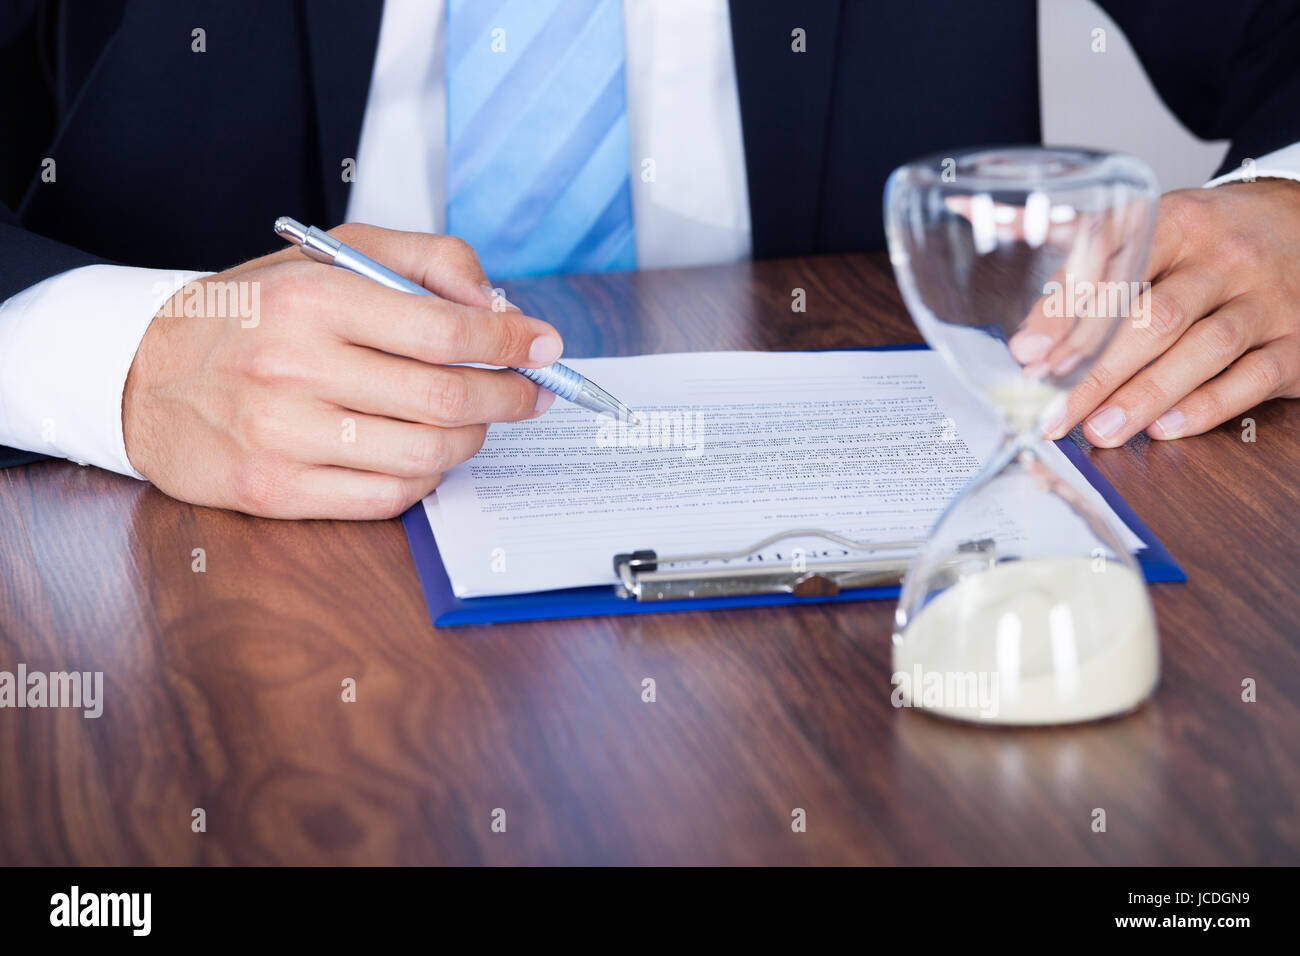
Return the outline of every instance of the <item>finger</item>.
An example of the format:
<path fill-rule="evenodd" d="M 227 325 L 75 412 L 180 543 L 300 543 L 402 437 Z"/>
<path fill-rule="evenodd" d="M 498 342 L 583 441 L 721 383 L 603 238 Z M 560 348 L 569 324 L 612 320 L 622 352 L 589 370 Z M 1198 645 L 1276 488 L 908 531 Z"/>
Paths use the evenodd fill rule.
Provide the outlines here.
<path fill-rule="evenodd" d="M 473 249 L 465 240 L 454 236 L 393 230 L 357 223 L 350 223 L 331 229 L 329 233 L 443 298 L 469 306 L 492 307 L 492 288 Z"/>
<path fill-rule="evenodd" d="M 1242 412 L 1283 393 L 1286 382 L 1294 382 L 1300 375 L 1300 350 L 1280 338 L 1244 355 L 1220 375 L 1196 389 L 1159 417 L 1147 430 L 1151 438 L 1165 440 L 1201 434 Z"/>
<path fill-rule="evenodd" d="M 396 516 L 433 491 L 441 479 L 441 474 L 411 478 L 331 466 L 308 466 L 290 469 L 282 467 L 248 469 L 236 482 L 237 491 L 229 505 L 249 514 L 280 519 L 334 519 L 373 520 Z"/>
<path fill-rule="evenodd" d="M 1029 377 L 1066 376 L 1101 348 L 1112 330 L 1116 303 L 1108 291 L 1110 275 L 1129 275 L 1132 270 L 1126 260 L 1132 256 L 1133 239 L 1125 225 L 1135 209 L 1122 205 L 1103 214 L 1077 213 L 1069 207 L 1061 207 L 1073 216 L 1067 221 L 1071 248 L 1065 261 L 1044 284 L 1043 293 L 1008 343 L 1012 354 L 1025 368 Z M 1127 284 L 1120 291 L 1129 292 Z"/>
<path fill-rule="evenodd" d="M 1214 270 L 1198 269 L 1179 269 L 1154 286 L 1148 295 L 1144 293 L 1140 319 L 1120 322 L 1118 333 L 1093 364 L 1088 374 L 1069 394 L 1062 419 L 1049 433 L 1050 438 L 1060 438 L 1080 421 L 1094 412 L 1122 385 L 1180 338 L 1186 328 L 1221 304 L 1222 275 Z"/>
<path fill-rule="evenodd" d="M 336 270 L 330 284 L 332 295 L 320 295 L 320 309 L 333 331 L 346 342 L 362 345 L 436 365 L 447 365 L 470 362 L 512 367 L 541 367 L 557 361 L 564 349 L 559 333 L 548 323 L 512 310 L 496 311 L 387 289 L 365 278 Z"/>
<path fill-rule="evenodd" d="M 293 433 L 281 436 L 279 446 L 290 450 L 299 461 L 319 465 L 331 465 L 412 478 L 440 473 L 466 460 L 479 450 L 486 434 L 486 425 L 475 425 L 447 428 L 394 420 L 341 408 L 330 409 L 322 407 L 309 413 L 304 419 L 283 425 Z"/>
<path fill-rule="evenodd" d="M 1058 345 L 1066 340 L 1078 319 L 1066 305 L 1064 298 L 1067 285 L 1065 270 L 1063 266 L 1055 272 L 1044 285 L 1042 298 L 1037 301 L 1019 328 L 1008 340 L 1008 346 L 1013 358 L 1023 366 L 1031 368 L 1043 363 Z"/>
<path fill-rule="evenodd" d="M 1178 212 L 1181 200 L 1173 193 L 1161 197 L 1150 249 L 1144 272 L 1144 279 L 1154 283 L 1161 279 L 1181 262 L 1181 253 L 1185 243 L 1186 229 L 1183 219 Z"/>
<path fill-rule="evenodd" d="M 1061 380 L 1098 352 L 1112 333 L 1114 319 L 1136 318 L 1142 305 L 1140 284 L 1130 281 L 1140 270 L 1148 282 L 1162 276 L 1180 260 L 1185 228 L 1178 211 L 1191 202 L 1162 202 L 1145 264 L 1137 258 L 1147 252 L 1146 235 L 1147 202 L 1141 198 L 1119 204 L 1101 214 L 1080 213 L 1077 225 L 1071 224 L 1074 243 L 1066 262 L 1051 278 L 1044 294 L 1010 343 L 1012 352 L 1032 377 L 1051 375 Z M 1076 315 L 1100 321 L 1070 321 Z"/>
<path fill-rule="evenodd" d="M 440 482 L 441 474 L 410 478 L 330 466 L 307 468 L 294 479 L 294 500 L 285 506 L 291 512 L 279 516 L 289 518 L 323 518 L 353 520 L 380 520 L 398 516 L 432 492 Z"/>
<path fill-rule="evenodd" d="M 334 364 L 338 367 L 321 383 L 322 397 L 337 405 L 363 413 L 444 427 L 456 427 L 469 424 L 523 420 L 539 416 L 552 406 L 556 395 L 508 369 L 488 370 L 461 366 L 432 366 L 416 360 L 349 345 L 339 345 L 344 352 Z"/>
<path fill-rule="evenodd" d="M 1084 433 L 1090 442 L 1101 447 L 1117 447 L 1154 422 L 1158 417 L 1199 386 L 1211 380 L 1257 342 L 1256 310 L 1246 302 L 1237 300 L 1194 323 L 1173 346 L 1122 386 L 1085 422 Z"/>

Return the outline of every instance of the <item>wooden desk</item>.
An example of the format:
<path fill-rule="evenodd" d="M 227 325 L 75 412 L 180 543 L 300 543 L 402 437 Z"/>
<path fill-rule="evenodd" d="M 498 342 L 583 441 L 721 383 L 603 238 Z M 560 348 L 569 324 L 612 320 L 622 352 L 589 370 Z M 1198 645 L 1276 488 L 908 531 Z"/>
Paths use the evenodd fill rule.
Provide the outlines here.
<path fill-rule="evenodd" d="M 1200 438 L 1091 452 L 1094 460 L 1189 571 L 1189 583 L 1152 588 L 1163 640 L 1164 678 L 1154 702 L 1128 719 L 1061 730 L 1000 731 L 956 725 L 889 706 L 891 602 L 434 630 L 429 621 L 400 523 L 280 523 L 183 505 L 136 481 L 52 461 L 0 472 L 0 669 L 103 670 L 106 708 L 98 721 L 57 710 L 0 710 L 0 862 L 37 864 L 858 863 L 1298 863 L 1300 855 L 1300 598 L 1296 538 L 1300 501 L 1300 404 L 1271 403 L 1254 411 L 1258 441 L 1244 444 L 1237 423 Z M 509 284 L 510 299 L 559 321 L 572 355 L 744 348 L 800 350 L 918 340 L 881 255 L 803 259 L 685 271 L 542 279 Z M 1242 679 L 1258 681 L 1258 703 L 1242 703 Z M 807 833 L 791 832 L 792 808 L 807 811 Z M 356 678 L 357 702 L 341 702 L 341 681 Z M 791 312 L 793 289 L 806 289 L 807 313 Z M 645 676 L 657 680 L 657 702 L 640 700 Z M 192 809 L 206 810 L 206 833 L 191 832 Z M 493 809 L 507 810 L 505 834 L 491 832 Z M 192 572 L 192 549 L 206 550 L 206 573 Z M 1106 810 L 1107 832 L 1091 831 L 1093 809 Z"/>

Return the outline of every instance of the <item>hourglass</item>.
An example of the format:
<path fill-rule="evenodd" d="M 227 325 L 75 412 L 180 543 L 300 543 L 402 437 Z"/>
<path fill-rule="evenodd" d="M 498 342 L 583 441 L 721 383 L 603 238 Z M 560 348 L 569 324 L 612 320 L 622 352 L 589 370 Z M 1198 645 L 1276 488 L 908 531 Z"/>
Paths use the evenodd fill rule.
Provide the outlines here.
<path fill-rule="evenodd" d="M 1150 696 L 1158 680 L 1158 638 L 1144 580 L 1119 530 L 1091 505 L 1076 477 L 1054 471 L 1042 433 L 1061 419 L 1068 389 L 1082 379 L 1123 322 L 1143 323 L 1149 299 L 1140 283 L 1154 224 L 1159 189 L 1149 167 L 1132 157 L 1086 150 L 1016 147 L 931 157 L 902 166 L 890 176 L 885 195 L 887 244 L 903 298 L 923 336 L 970 392 L 998 413 L 1005 429 L 1000 447 L 939 519 L 905 576 L 896 615 L 893 654 L 894 672 L 910 705 L 958 719 L 1007 724 L 1067 724 L 1128 712 Z"/>

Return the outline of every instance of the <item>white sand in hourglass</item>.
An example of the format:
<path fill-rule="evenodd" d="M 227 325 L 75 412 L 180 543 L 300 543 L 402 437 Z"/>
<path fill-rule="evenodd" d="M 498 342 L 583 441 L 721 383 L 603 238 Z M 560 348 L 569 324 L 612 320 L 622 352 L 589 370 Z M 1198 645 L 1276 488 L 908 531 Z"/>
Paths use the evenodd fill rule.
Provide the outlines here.
<path fill-rule="evenodd" d="M 1064 557 L 1006 563 L 966 578 L 936 597 L 917 613 L 894 648 L 894 673 L 936 675 L 929 698 L 925 681 L 909 683 L 908 704 L 953 717 L 999 724 L 1047 724 L 1083 721 L 1132 710 L 1150 694 L 1158 679 L 1158 643 L 1143 580 L 1123 565 L 1080 557 Z M 990 702 L 939 689 L 960 686 L 971 674 L 994 692 Z"/>

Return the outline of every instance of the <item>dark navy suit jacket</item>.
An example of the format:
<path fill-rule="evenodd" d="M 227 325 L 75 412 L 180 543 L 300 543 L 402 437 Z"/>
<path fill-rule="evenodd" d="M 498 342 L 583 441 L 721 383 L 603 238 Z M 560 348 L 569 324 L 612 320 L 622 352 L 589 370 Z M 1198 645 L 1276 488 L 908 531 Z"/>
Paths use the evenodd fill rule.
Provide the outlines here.
<path fill-rule="evenodd" d="M 268 225 L 281 214 L 331 226 L 344 219 L 348 186 L 340 176 L 342 159 L 355 156 L 382 11 L 378 0 L 0 0 L 0 301 L 70 267 L 106 261 L 149 267 L 219 269 L 280 247 Z M 731 0 L 731 22 L 744 140 L 755 257 L 879 247 L 882 185 L 892 168 L 921 154 L 958 146 L 1040 141 L 1036 0 Z M 1197 136 L 1232 139 L 1225 169 L 1300 139 L 1300 17 L 1295 0 L 1182 0 L 1112 0 L 1102 3 L 1128 36 L 1165 101 Z M 0 466 L 40 457 L 0 448 Z M 191 30 L 206 30 L 206 53 L 191 52 Z M 793 28 L 806 30 L 806 53 L 791 51 Z M 55 182 L 41 181 L 46 156 L 57 161 Z"/>

